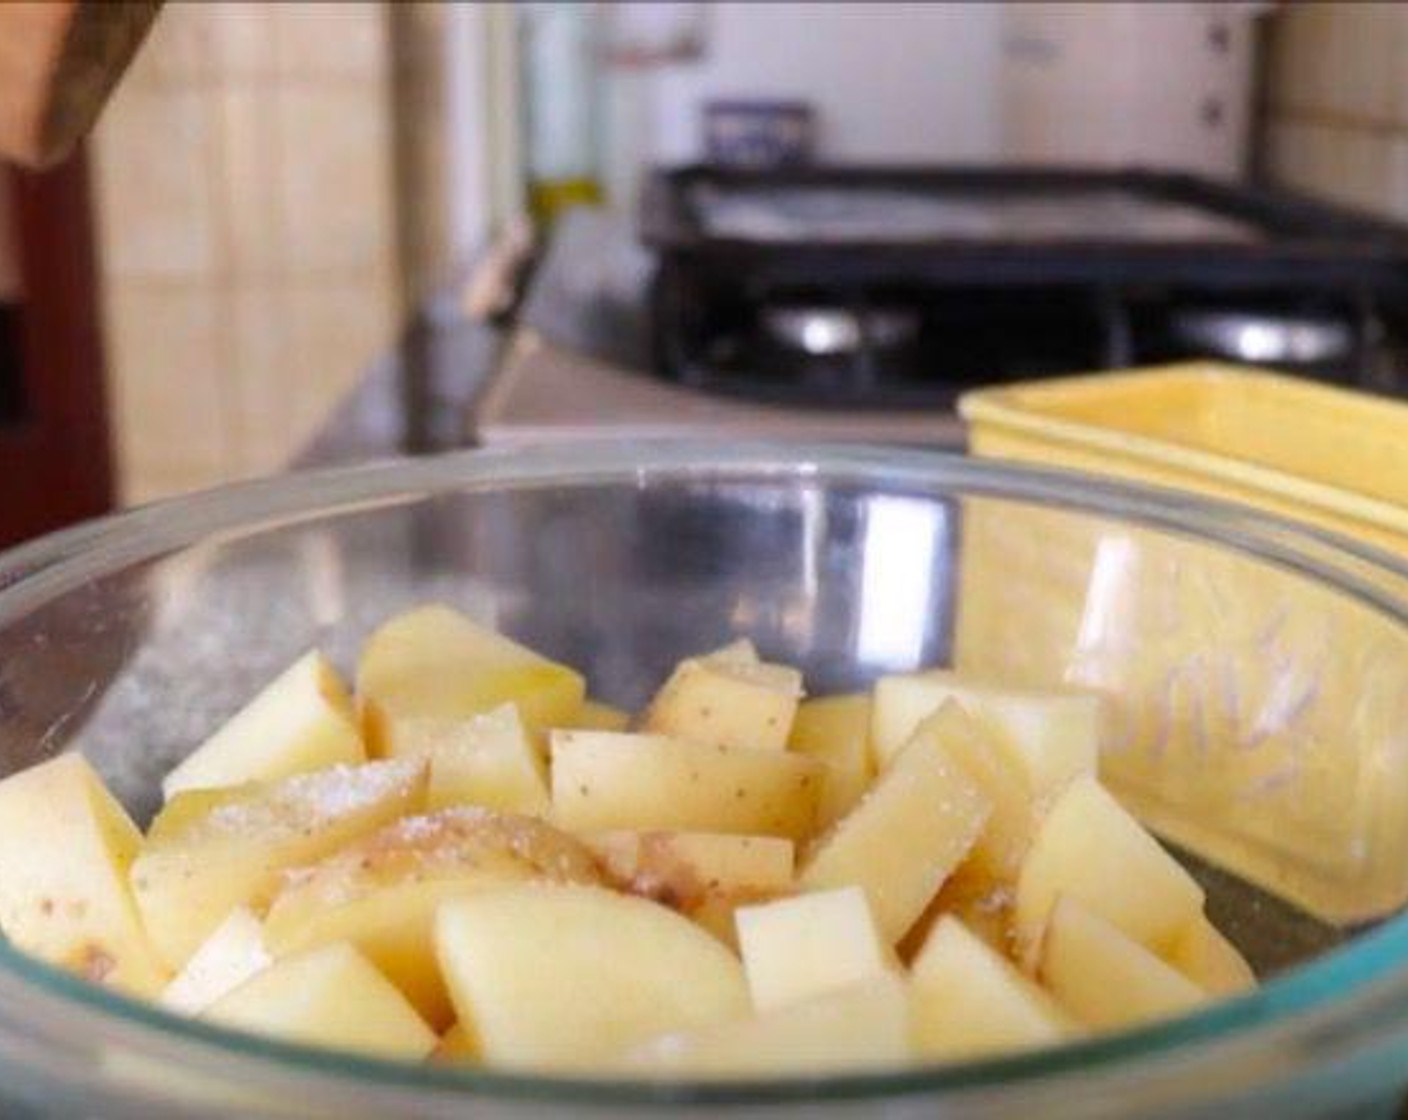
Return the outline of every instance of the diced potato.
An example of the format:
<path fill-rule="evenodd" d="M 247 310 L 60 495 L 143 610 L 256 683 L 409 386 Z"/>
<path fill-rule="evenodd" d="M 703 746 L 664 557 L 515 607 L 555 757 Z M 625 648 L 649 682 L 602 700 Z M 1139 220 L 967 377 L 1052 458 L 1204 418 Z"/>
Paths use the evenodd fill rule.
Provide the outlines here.
<path fill-rule="evenodd" d="M 457 1023 L 442 1035 L 439 1044 L 431 1056 L 431 1060 L 452 1064 L 477 1062 L 480 1058 L 476 1040 L 471 1032 L 461 1023 Z"/>
<path fill-rule="evenodd" d="M 580 839 L 597 857 L 611 879 L 628 891 L 685 909 L 695 900 L 712 893 L 779 892 L 790 888 L 794 864 L 793 841 L 780 837 L 714 833 L 616 830 L 582 835 Z"/>
<path fill-rule="evenodd" d="M 883 975 L 757 1016 L 656 1038 L 628 1052 L 620 1064 L 633 1073 L 664 1077 L 709 1076 L 816 1075 L 894 1067 L 913 1059 L 905 983 L 893 975 Z"/>
<path fill-rule="evenodd" d="M 573 830 L 656 829 L 776 835 L 799 839 L 812 831 L 825 770 L 820 763 L 788 752 L 712 746 L 660 736 L 601 732 L 555 731 L 551 734 L 553 813 L 557 824 Z"/>
<path fill-rule="evenodd" d="M 889 966 L 889 946 L 880 940 L 864 891 L 857 887 L 844 887 L 737 909 L 735 917 L 743 962 L 755 1011 L 764 1012 L 885 973 Z"/>
<path fill-rule="evenodd" d="M 824 763 L 828 766 L 818 811 L 817 828 L 824 829 L 849 812 L 864 794 L 874 775 L 869 739 L 871 700 L 869 694 L 851 694 L 803 700 L 798 706 L 788 743 L 791 750 Z"/>
<path fill-rule="evenodd" d="M 429 1054 L 440 1041 L 400 993 L 353 946 L 336 943 L 280 960 L 223 996 L 206 1010 L 203 1017 L 223 1025 L 290 1041 L 364 1053 L 378 1057 L 418 1060 Z"/>
<path fill-rule="evenodd" d="M 990 883 L 994 888 L 1015 882 L 1036 823 L 1032 791 L 1024 775 L 1014 766 L 989 725 L 974 718 L 955 702 L 948 701 L 919 724 L 913 735 L 931 737 L 937 746 L 962 768 L 992 807 L 983 830 L 964 862 L 964 872 L 972 878 Z"/>
<path fill-rule="evenodd" d="M 572 837 L 535 818 L 462 807 L 399 820 L 292 876 L 271 906 L 265 924 L 267 944 L 279 956 L 342 940 L 352 944 L 404 993 L 428 1023 L 439 1028 L 453 1019 L 434 949 L 434 918 L 444 902 L 488 887 L 534 879 L 594 885 L 601 878 L 592 854 Z"/>
<path fill-rule="evenodd" d="M 513 704 L 506 704 L 487 713 L 462 720 L 416 717 L 388 722 L 388 752 L 395 757 L 425 757 L 429 762 L 428 809 L 432 811 L 457 805 L 476 805 L 506 812 L 545 815 L 550 805 L 546 762 L 539 747 L 532 741 Z"/>
<path fill-rule="evenodd" d="M 1014 928 L 1019 954 L 1030 966 L 1039 947 L 1043 928 L 1058 895 L 1068 896 L 1099 914 L 1156 954 L 1169 950 L 1174 938 L 1203 911 L 1204 892 L 1180 864 L 1094 779 L 1086 777 L 1073 781 L 1054 803 L 1038 829 L 1020 873 L 1015 899 Z"/>
<path fill-rule="evenodd" d="M 161 994 L 159 1002 L 170 1010 L 194 1016 L 273 962 L 273 958 L 265 947 L 261 922 L 249 909 L 241 906 L 233 910 L 191 957 L 182 970 Z"/>
<path fill-rule="evenodd" d="M 1041 980 L 1068 1012 L 1087 1025 L 1096 1028 L 1115 1028 L 1183 1013 L 1207 1001 L 1207 993 L 1110 922 L 1072 898 L 1061 896 L 1056 902 L 1043 939 L 1038 972 Z"/>
<path fill-rule="evenodd" d="M 139 995 L 154 996 L 170 977 L 144 930 L 128 885 L 128 872 L 142 840 L 139 831 L 84 758 L 69 752 L 0 780 L 0 929 L 15 947 L 88 978 Z"/>
<path fill-rule="evenodd" d="M 641 724 L 644 730 L 712 746 L 772 750 L 784 749 L 802 690 L 801 673 L 790 667 L 717 655 L 682 662 L 649 705 Z"/>
<path fill-rule="evenodd" d="M 131 869 L 131 883 L 144 923 L 156 948 L 171 968 L 178 970 L 232 909 L 242 904 L 261 911 L 278 891 L 283 870 L 319 860 L 351 841 L 423 806 L 426 781 L 423 761 L 397 760 L 324 770 L 267 783 L 256 782 L 220 790 L 192 790 L 177 794 L 159 813 Z"/>
<path fill-rule="evenodd" d="M 364 762 L 365 754 L 351 698 L 337 673 L 321 654 L 314 650 L 296 661 L 164 778 L 162 786 L 166 799 L 186 790 L 232 786 L 251 781 L 270 781 L 337 765 Z"/>
<path fill-rule="evenodd" d="M 971 778 L 944 752 L 932 736 L 917 736 L 903 749 L 856 808 L 840 821 L 818 844 L 799 873 L 799 884 L 812 891 L 858 884 L 865 890 L 879 929 L 888 944 L 898 943 L 973 845 L 985 825 L 991 806 Z"/>
<path fill-rule="evenodd" d="M 487 890 L 443 906 L 437 924 L 438 957 L 460 1019 L 476 1033 L 485 1062 L 520 1068 L 591 1069 L 612 1055 L 657 1034 L 736 1019 L 748 1013 L 748 993 L 740 964 L 725 947 L 681 916 L 651 902 L 593 887 L 532 884 Z"/>
<path fill-rule="evenodd" d="M 606 703 L 587 698 L 583 703 L 578 713 L 570 722 L 570 729 L 579 730 L 626 731 L 631 723 L 631 715 L 627 712 Z"/>
<path fill-rule="evenodd" d="M 1051 997 L 1020 973 L 1013 965 L 955 918 L 940 918 L 911 966 L 911 984 L 916 1047 L 927 1057 L 950 1059 L 1050 1044 L 1062 1039 L 1074 1029 L 1071 1021 Z"/>
<path fill-rule="evenodd" d="M 871 738 L 882 768 L 905 743 L 918 723 L 951 699 L 957 702 L 975 717 L 990 724 L 1011 754 L 1012 762 L 1023 772 L 1033 797 L 1041 803 L 1056 794 L 1075 776 L 1096 774 L 1103 716 L 1102 700 L 1091 694 L 1072 692 L 1036 692 L 1005 689 L 968 680 L 950 672 L 939 670 L 881 678 L 876 685 Z"/>
<path fill-rule="evenodd" d="M 1199 915 L 1175 939 L 1165 958 L 1168 963 L 1204 990 L 1215 996 L 1231 996 L 1254 988 L 1258 985 L 1254 971 L 1234 945 L 1203 915 Z"/>
<path fill-rule="evenodd" d="M 582 676 L 566 666 L 551 661 L 446 606 L 435 605 L 404 612 L 382 626 L 367 640 L 357 670 L 357 692 L 369 748 L 378 755 L 386 750 L 388 721 L 417 716 L 456 721 L 489 711 L 511 701 L 517 707 L 524 723 L 533 730 L 568 724 L 577 715 L 586 692 Z"/>
<path fill-rule="evenodd" d="M 1011 955 L 1015 944 L 1011 916 L 1014 891 L 1010 885 L 993 885 L 989 879 L 972 875 L 965 863 L 955 871 L 931 902 L 924 915 L 911 929 L 899 947 L 901 958 L 912 961 L 939 919 L 947 915 L 961 921 L 967 930 L 978 937 L 1005 958 Z"/>

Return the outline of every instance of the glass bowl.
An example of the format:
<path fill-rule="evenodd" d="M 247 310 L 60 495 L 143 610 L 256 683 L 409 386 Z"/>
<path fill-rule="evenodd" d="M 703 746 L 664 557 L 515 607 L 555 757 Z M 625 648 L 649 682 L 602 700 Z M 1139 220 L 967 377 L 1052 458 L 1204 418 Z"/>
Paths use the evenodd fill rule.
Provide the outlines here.
<path fill-rule="evenodd" d="M 687 1101 L 746 1112 L 982 1116 L 1057 1110 L 1064 1115 L 1305 1114 L 1392 1102 L 1408 1081 L 1408 812 L 1408 571 L 1391 558 L 1305 528 L 1183 495 L 918 451 L 675 443 L 469 453 L 276 479 L 184 498 L 75 528 L 0 556 L 0 761 L 9 773 L 66 748 L 82 748 L 140 820 L 154 809 L 158 777 L 282 666 L 314 644 L 348 667 L 360 639 L 397 608 L 446 600 L 587 671 L 594 694 L 623 706 L 639 705 L 674 659 L 746 633 L 768 655 L 801 665 L 814 692 L 853 687 L 887 671 L 948 662 L 1025 684 L 1072 682 L 1105 691 L 1115 716 L 1105 761 L 1114 786 L 1181 846 L 1209 890 L 1210 909 L 1267 976 L 1261 989 L 1182 1019 L 1053 1049 L 975 1063 L 769 1082 L 634 1083 L 411 1067 L 266 1041 L 173 1017 L 37 963 L 0 943 L 0 1105 L 5 1116 L 530 1116 L 664 1109 Z"/>

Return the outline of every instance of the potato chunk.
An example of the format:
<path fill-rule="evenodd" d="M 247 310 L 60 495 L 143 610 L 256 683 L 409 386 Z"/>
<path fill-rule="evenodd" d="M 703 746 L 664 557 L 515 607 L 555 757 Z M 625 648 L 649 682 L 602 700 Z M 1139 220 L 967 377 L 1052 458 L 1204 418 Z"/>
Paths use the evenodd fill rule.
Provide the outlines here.
<path fill-rule="evenodd" d="M 1072 898 L 1061 896 L 1056 902 L 1043 939 L 1038 973 L 1043 983 L 1066 1009 L 1087 1025 L 1097 1028 L 1115 1028 L 1184 1013 L 1207 1001 L 1207 993 L 1105 919 Z"/>
<path fill-rule="evenodd" d="M 476 805 L 505 812 L 545 815 L 550 805 L 546 763 L 541 750 L 533 741 L 512 704 L 506 704 L 487 713 L 462 720 L 444 720 L 425 716 L 389 721 L 388 752 L 397 757 L 423 757 L 429 760 L 427 807 L 431 811 L 459 805 Z"/>
<path fill-rule="evenodd" d="M 575 730 L 627 731 L 632 718 L 629 713 L 612 705 L 589 698 L 583 702 L 577 715 L 573 717 L 568 726 Z"/>
<path fill-rule="evenodd" d="M 898 1067 L 915 1056 L 910 1037 L 909 1012 L 904 982 L 893 975 L 882 975 L 756 1016 L 660 1037 L 630 1050 L 619 1064 L 634 1073 L 660 1077 L 715 1076 L 815 1075 Z"/>
<path fill-rule="evenodd" d="M 477 808 L 459 808 L 398 820 L 292 876 L 271 906 L 265 925 L 268 948 L 279 956 L 342 940 L 353 945 L 399 988 L 432 1026 L 441 1027 L 452 1020 L 448 995 L 440 975 L 434 949 L 434 918 L 444 902 L 488 887 L 534 879 L 591 884 L 601 880 L 593 855 L 572 837 L 535 818 L 495 813 Z"/>
<path fill-rule="evenodd" d="M 272 963 L 273 958 L 265 947 L 262 926 L 259 920 L 248 908 L 241 906 L 232 911 L 190 958 L 182 970 L 161 994 L 159 1002 L 168 1009 L 190 1015 L 198 1014 L 215 1001 Z"/>
<path fill-rule="evenodd" d="M 597 856 L 610 878 L 629 891 L 687 910 L 692 903 L 711 894 L 741 894 L 784 891 L 791 886 L 794 862 L 794 844 L 782 837 L 699 832 L 615 830 L 581 835 L 580 840 Z"/>
<path fill-rule="evenodd" d="M 377 755 L 388 751 L 388 721 L 415 716 L 457 721 L 513 702 L 526 726 L 536 730 L 569 723 L 577 714 L 585 694 L 585 682 L 579 673 L 540 655 L 448 607 L 435 605 L 411 610 L 392 619 L 374 633 L 364 647 L 357 671 L 357 692 L 369 747 Z"/>
<path fill-rule="evenodd" d="M 1038 803 L 1050 799 L 1076 776 L 1096 774 L 1103 716 L 1102 700 L 1090 693 L 1011 690 L 982 684 L 942 670 L 885 677 L 876 683 L 872 738 L 882 768 L 902 746 L 919 723 L 949 700 L 956 701 L 974 717 L 989 724 L 1011 756 Z"/>
<path fill-rule="evenodd" d="M 916 1045 L 922 1055 L 950 1059 L 1050 1044 L 1070 1034 L 1075 1026 L 1050 996 L 1021 974 L 1013 965 L 955 918 L 943 917 L 934 926 L 910 968 Z"/>
<path fill-rule="evenodd" d="M 1199 915 L 1176 937 L 1164 960 L 1206 991 L 1216 996 L 1234 995 L 1257 987 L 1255 972 L 1234 945 L 1204 915 Z"/>
<path fill-rule="evenodd" d="M 865 891 L 883 938 L 891 945 L 898 943 L 978 839 L 992 807 L 966 772 L 948 756 L 933 735 L 916 735 L 875 782 L 867 796 L 820 841 L 799 872 L 799 882 L 805 889 L 818 890 L 859 884 Z"/>
<path fill-rule="evenodd" d="M 610 1056 L 657 1034 L 741 1018 L 748 1010 L 747 988 L 739 963 L 724 946 L 681 916 L 653 903 L 593 887 L 534 884 L 488 890 L 444 905 L 437 922 L 438 956 L 459 1017 L 475 1034 L 486 1062 L 519 1068 L 550 1069 L 593 1069 Z"/>
<path fill-rule="evenodd" d="M 15 947 L 88 978 L 138 995 L 155 996 L 170 975 L 146 935 L 126 878 L 142 840 L 139 831 L 84 758 L 70 752 L 0 780 L 0 929 Z"/>
<path fill-rule="evenodd" d="M 856 886 L 802 895 L 738 909 L 735 916 L 741 953 L 755 1011 L 766 1011 L 885 973 L 889 966 L 889 948 L 879 936 L 864 892 Z"/>
<path fill-rule="evenodd" d="M 366 759 L 350 695 L 333 668 L 319 652 L 310 652 L 293 664 L 166 776 L 161 786 L 167 799 L 184 790 L 225 787 L 251 781 L 268 781 L 342 764 L 355 764 Z"/>
<path fill-rule="evenodd" d="M 1183 868 L 1094 778 L 1078 778 L 1062 793 L 1040 825 L 1024 863 L 1017 886 L 1013 920 L 1018 953 L 1030 964 L 1039 945 L 1043 928 L 1058 895 L 1064 895 L 1088 907 L 1157 954 L 1169 950 L 1175 937 L 1203 911 L 1204 892 Z"/>
<path fill-rule="evenodd" d="M 785 666 L 716 654 L 682 662 L 649 705 L 642 722 L 642 729 L 712 746 L 773 750 L 785 748 L 802 688 L 801 673 Z"/>
<path fill-rule="evenodd" d="M 440 1041 L 399 992 L 360 954 L 346 943 L 336 943 L 278 961 L 220 998 L 206 1010 L 203 1017 L 223 1025 L 290 1041 L 364 1053 L 378 1057 L 418 1060 L 429 1054 Z"/>
<path fill-rule="evenodd" d="M 261 911 L 278 891 L 284 870 L 320 859 L 362 835 L 423 806 L 425 790 L 425 764 L 416 760 L 394 760 L 326 770 L 266 783 L 253 783 L 221 790 L 194 790 L 177 794 L 158 815 L 131 870 L 131 882 L 145 925 L 159 953 L 172 968 L 179 968 L 233 908 L 244 904 Z"/>
<path fill-rule="evenodd" d="M 788 744 L 790 750 L 824 763 L 827 768 L 818 814 L 817 828 L 826 828 L 850 811 L 864 794 L 874 775 L 869 736 L 872 700 L 867 693 L 807 699 L 798 704 Z"/>
<path fill-rule="evenodd" d="M 1013 763 L 989 725 L 973 717 L 954 701 L 948 701 L 916 727 L 915 735 L 929 736 L 965 772 L 992 807 L 984 827 L 964 863 L 964 873 L 971 881 L 987 883 L 990 891 L 1015 882 L 1036 825 L 1036 811 L 1030 783 Z"/>
<path fill-rule="evenodd" d="M 574 830 L 657 829 L 775 835 L 798 839 L 811 832 L 825 771 L 821 764 L 788 752 L 715 746 L 658 736 L 600 732 L 555 731 L 551 734 L 553 813 L 556 824 Z"/>

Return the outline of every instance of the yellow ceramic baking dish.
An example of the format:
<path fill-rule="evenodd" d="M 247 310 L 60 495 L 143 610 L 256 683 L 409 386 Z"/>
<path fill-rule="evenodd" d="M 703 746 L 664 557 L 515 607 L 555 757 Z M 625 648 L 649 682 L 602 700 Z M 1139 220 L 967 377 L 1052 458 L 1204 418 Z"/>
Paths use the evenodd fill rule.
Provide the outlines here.
<path fill-rule="evenodd" d="M 1408 650 L 1400 637 L 1350 601 L 1325 596 L 1292 568 L 1259 567 L 1163 533 L 976 500 L 965 505 L 954 659 L 966 671 L 1043 687 L 1067 685 L 1103 690 L 1111 699 L 1112 719 L 1101 761 L 1107 777 L 1152 827 L 1327 919 L 1352 924 L 1404 904 L 1408 889 L 1397 853 L 1408 847 L 1408 777 L 1398 745 L 1408 748 Z M 1184 489 L 1255 506 L 1408 556 L 1408 405 L 1244 368 L 1202 363 L 1023 384 L 969 393 L 960 404 L 975 455 L 1038 463 Z"/>

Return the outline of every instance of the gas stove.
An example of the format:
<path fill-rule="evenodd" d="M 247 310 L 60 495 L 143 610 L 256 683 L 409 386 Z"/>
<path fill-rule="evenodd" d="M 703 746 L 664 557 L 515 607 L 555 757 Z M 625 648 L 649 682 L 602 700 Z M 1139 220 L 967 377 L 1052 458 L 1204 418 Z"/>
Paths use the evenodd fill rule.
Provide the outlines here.
<path fill-rule="evenodd" d="M 657 437 L 685 434 L 956 444 L 962 433 L 952 409 L 958 394 L 979 384 L 1204 357 L 1251 363 L 1390 393 L 1408 385 L 1408 234 L 1395 226 L 1301 199 L 1172 174 L 1036 169 L 815 169 L 744 173 L 694 167 L 658 173 L 649 182 L 636 223 L 591 210 L 575 212 L 561 225 L 534 273 L 500 368 L 475 409 L 474 435 L 487 444 L 592 436 Z"/>

